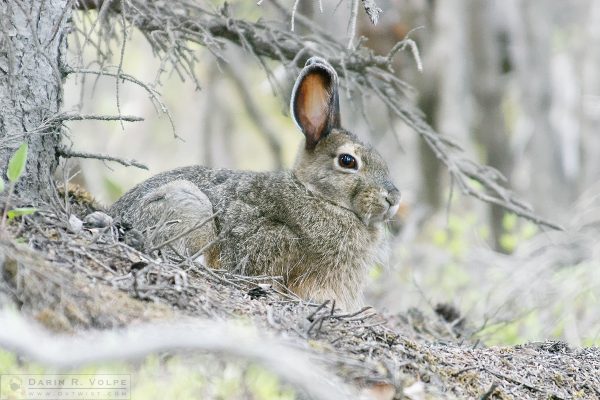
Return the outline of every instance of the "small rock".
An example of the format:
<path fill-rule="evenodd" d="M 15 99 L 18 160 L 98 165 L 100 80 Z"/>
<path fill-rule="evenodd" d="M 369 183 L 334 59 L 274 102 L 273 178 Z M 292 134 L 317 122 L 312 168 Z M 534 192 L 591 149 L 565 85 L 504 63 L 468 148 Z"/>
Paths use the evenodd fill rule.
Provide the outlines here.
<path fill-rule="evenodd" d="M 68 224 L 68 228 L 71 232 L 76 234 L 80 232 L 81 231 L 83 227 L 83 223 L 78 217 L 73 214 L 71 214 L 69 218 Z"/>
<path fill-rule="evenodd" d="M 84 219 L 83 223 L 86 228 L 104 228 L 110 226 L 113 222 L 113 218 L 105 213 L 100 211 L 96 211 L 87 215 Z"/>

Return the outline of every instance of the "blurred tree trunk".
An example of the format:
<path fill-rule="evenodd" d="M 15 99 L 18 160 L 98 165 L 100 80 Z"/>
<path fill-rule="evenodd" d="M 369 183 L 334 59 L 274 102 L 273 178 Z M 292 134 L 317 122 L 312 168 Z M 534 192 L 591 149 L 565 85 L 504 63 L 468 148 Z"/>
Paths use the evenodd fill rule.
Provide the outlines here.
<path fill-rule="evenodd" d="M 566 210 L 574 193 L 569 193 L 569 183 L 562 169 L 562 151 L 558 133 L 550 120 L 551 112 L 554 100 L 552 90 L 552 59 L 553 17 L 556 12 L 554 2 L 532 2 L 524 0 L 513 0 L 506 3 L 509 8 L 513 43 L 511 47 L 520 95 L 520 103 L 524 116 L 526 156 L 521 173 L 526 171 L 526 177 L 521 176 L 522 185 L 528 192 L 528 197 L 541 215 L 550 215 L 559 219 L 561 210 Z"/>
<path fill-rule="evenodd" d="M 433 45 L 439 32 L 436 22 L 435 24 L 438 1 L 429 1 L 423 16 L 425 28 L 422 32 L 418 32 L 419 36 L 419 47 L 423 50 L 424 68 L 421 74 L 417 77 L 418 105 L 425 115 L 425 119 L 430 126 L 438 132 L 443 132 L 438 123 L 438 113 L 442 96 L 440 78 L 440 71 L 443 67 L 435 62 L 437 47 Z M 441 163 L 425 141 L 420 140 L 418 146 L 420 163 L 421 165 L 419 169 L 421 176 L 420 198 L 424 199 L 431 213 L 437 211 L 442 203 L 442 195 L 443 191 L 441 175 L 442 171 Z"/>
<path fill-rule="evenodd" d="M 512 172 L 512 157 L 505 119 L 502 109 L 505 87 L 505 70 L 508 64 L 507 59 L 506 47 L 508 39 L 505 32 L 501 31 L 496 21 L 498 9 L 496 2 L 487 0 L 475 0 L 471 3 L 470 12 L 470 32 L 473 63 L 472 68 L 472 90 L 475 102 L 474 129 L 475 136 L 482 148 L 484 158 L 486 163 L 500 171 L 504 176 L 510 179 Z M 500 240 L 503 231 L 502 224 L 504 210 L 497 206 L 491 206 L 490 215 L 490 222 L 495 250 L 503 251 Z"/>
<path fill-rule="evenodd" d="M 57 114 L 62 104 L 66 46 L 67 22 L 70 18 L 70 2 L 66 0 L 57 0 L 42 2 L 25 2 L 17 0 L 0 1 L 0 110 L 0 168 L 4 181 L 8 160 L 18 146 L 25 141 L 29 144 L 29 155 L 25 174 L 20 180 L 16 188 L 18 192 L 34 199 L 47 187 L 51 175 L 58 163 L 57 149 L 60 142 L 60 122 L 42 127 L 45 120 Z"/>
<path fill-rule="evenodd" d="M 583 19 L 587 18 L 587 22 L 584 36 L 576 56 L 581 56 L 581 83 L 583 99 L 582 116 L 582 149 L 585 167 L 580 187 L 586 188 L 600 181 L 600 75 L 599 71 L 600 63 L 600 46 L 590 46 L 591 43 L 600 43 L 600 2 L 593 0 L 587 2 L 589 13 L 583 15 Z"/>
<path fill-rule="evenodd" d="M 312 19 L 314 14 L 314 6 L 313 1 L 300 1 L 299 5 L 298 6 L 298 12 L 303 15 L 309 18 L 310 19 Z M 298 33 L 303 34 L 305 34 L 310 33 L 306 27 L 300 24 Z"/>

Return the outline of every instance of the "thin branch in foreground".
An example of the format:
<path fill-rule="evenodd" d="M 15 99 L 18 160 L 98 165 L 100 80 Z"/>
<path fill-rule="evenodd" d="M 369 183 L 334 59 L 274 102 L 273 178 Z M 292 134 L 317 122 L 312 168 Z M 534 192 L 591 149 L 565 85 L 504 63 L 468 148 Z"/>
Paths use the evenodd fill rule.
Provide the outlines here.
<path fill-rule="evenodd" d="M 132 166 L 142 169 L 146 170 L 150 169 L 145 165 L 140 163 L 135 160 L 128 160 L 112 156 L 94 153 L 78 152 L 67 149 L 63 147 L 58 149 L 57 152 L 58 155 L 65 158 L 78 158 L 93 159 L 116 162 L 122 165 L 127 167 Z"/>
<path fill-rule="evenodd" d="M 52 335 L 37 325 L 10 311 L 1 311 L 0 316 L 0 347 L 33 361 L 57 368 L 66 369 L 88 364 L 110 361 L 135 361 L 154 353 L 165 352 L 180 352 L 188 354 L 190 350 L 221 353 L 258 363 L 305 393 L 311 398 L 323 400 L 336 399 L 355 399 L 357 394 L 352 389 L 333 374 L 311 361 L 307 355 L 295 349 L 292 345 L 271 337 L 259 336 L 256 331 L 240 325 L 211 320 L 192 319 L 185 321 L 137 325 L 128 329 L 113 331 L 87 331 L 81 335 Z"/>

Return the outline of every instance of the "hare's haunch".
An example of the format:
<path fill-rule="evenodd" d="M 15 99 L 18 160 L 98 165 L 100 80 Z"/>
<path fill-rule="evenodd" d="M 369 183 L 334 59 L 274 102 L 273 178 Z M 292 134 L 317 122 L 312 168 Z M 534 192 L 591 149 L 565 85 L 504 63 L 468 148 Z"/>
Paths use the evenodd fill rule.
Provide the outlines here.
<path fill-rule="evenodd" d="M 209 168 L 192 166 L 161 173 L 136 186 L 119 199 L 110 209 L 111 214 L 146 235 L 148 249 L 177 237 L 171 244 L 179 254 L 192 255 L 219 238 L 203 255 L 208 266 L 248 275 L 282 275 L 288 288 L 304 299 L 318 301 L 332 299 L 345 309 L 357 307 L 361 300 L 362 284 L 368 267 L 373 263 L 383 235 L 383 225 L 397 210 L 401 195 L 391 181 L 386 163 L 373 148 L 360 142 L 353 134 L 341 128 L 338 98 L 338 78 L 333 68 L 323 59 L 313 57 L 307 61 L 295 84 L 291 100 L 291 114 L 306 138 L 292 171 L 262 173 Z M 214 214 L 214 220 L 200 224 Z"/>

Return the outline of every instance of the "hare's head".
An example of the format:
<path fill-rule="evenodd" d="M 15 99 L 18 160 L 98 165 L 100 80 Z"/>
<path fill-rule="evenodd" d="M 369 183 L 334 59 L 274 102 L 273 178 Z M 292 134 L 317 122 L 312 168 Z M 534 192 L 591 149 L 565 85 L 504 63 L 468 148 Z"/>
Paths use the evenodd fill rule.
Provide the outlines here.
<path fill-rule="evenodd" d="M 321 58 L 313 57 L 307 61 L 296 82 L 291 96 L 291 112 L 295 122 L 305 135 L 305 145 L 299 154 L 293 172 L 301 182 L 316 194 L 336 204 L 353 212 L 367 225 L 379 223 L 391 217 L 397 210 L 401 194 L 391 181 L 387 165 L 379 153 L 370 146 L 362 143 L 352 133 L 340 127 L 340 116 L 338 96 L 338 77 L 331 65 Z"/>

